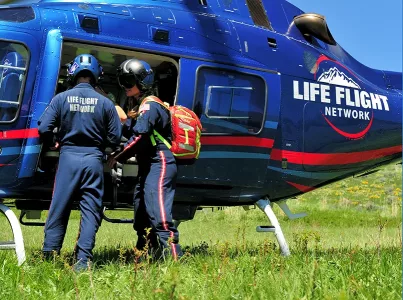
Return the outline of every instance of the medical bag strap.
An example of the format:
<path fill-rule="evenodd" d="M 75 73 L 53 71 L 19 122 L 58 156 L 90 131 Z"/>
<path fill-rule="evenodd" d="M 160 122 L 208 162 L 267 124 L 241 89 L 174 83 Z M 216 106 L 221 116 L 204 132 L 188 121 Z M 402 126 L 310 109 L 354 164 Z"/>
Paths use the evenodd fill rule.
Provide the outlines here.
<path fill-rule="evenodd" d="M 156 137 L 166 145 L 168 149 L 171 149 L 172 146 L 170 145 L 168 141 L 161 136 L 155 129 L 153 132 Z"/>
<path fill-rule="evenodd" d="M 151 142 L 153 146 L 156 146 L 155 136 L 156 137 L 167 146 L 168 149 L 172 149 L 170 148 L 172 147 L 168 141 L 164 138 L 155 130 L 153 130 L 153 135 L 150 135 Z M 167 105 L 163 102 L 157 97 L 153 96 L 147 96 L 143 101 L 141 105 L 142 105 L 148 101 L 153 102 L 155 102 L 161 105 L 166 109 L 167 109 L 168 114 L 170 114 L 170 112 L 168 109 Z"/>

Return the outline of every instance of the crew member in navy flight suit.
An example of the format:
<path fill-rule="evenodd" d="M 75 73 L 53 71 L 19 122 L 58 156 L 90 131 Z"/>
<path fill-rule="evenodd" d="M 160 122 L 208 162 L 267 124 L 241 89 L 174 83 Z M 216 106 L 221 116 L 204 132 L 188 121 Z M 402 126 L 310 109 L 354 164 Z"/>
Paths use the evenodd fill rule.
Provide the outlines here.
<path fill-rule="evenodd" d="M 134 227 L 138 234 L 137 249 L 143 250 L 147 244 L 146 229 L 152 228 L 148 238 L 154 258 L 164 258 L 166 253 L 170 253 L 175 260 L 183 255 L 179 242 L 179 234 L 172 221 L 172 209 L 175 191 L 177 172 L 176 161 L 172 153 L 164 143 L 155 138 L 151 139 L 155 130 L 171 143 L 171 133 L 170 114 L 168 110 L 160 104 L 145 99 L 153 94 L 154 75 L 152 69 L 146 62 L 135 59 L 129 59 L 122 63 L 118 70 L 118 84 L 125 89 L 127 97 L 134 97 L 139 105 L 138 115 L 136 119 L 129 119 L 122 131 L 129 139 L 125 144 L 123 150 L 115 157 L 110 157 L 109 166 L 113 167 L 117 161 L 123 162 L 136 154 L 138 165 L 138 183 L 135 188 L 134 197 L 135 220 Z"/>
<path fill-rule="evenodd" d="M 103 160 L 105 149 L 108 145 L 114 149 L 119 146 L 121 137 L 121 124 L 113 102 L 95 91 L 92 85 L 96 84 L 102 72 L 102 68 L 94 56 L 87 54 L 83 54 L 76 57 L 70 65 L 68 72 L 69 81 L 76 87 L 55 96 L 38 122 L 40 136 L 44 144 L 52 144 L 54 128 L 58 128 L 58 137 L 60 141 L 60 153 L 59 164 L 54 185 L 53 197 L 45 227 L 45 235 L 42 253 L 48 256 L 54 251 L 59 254 L 64 238 L 73 200 L 80 200 L 81 219 L 79 236 L 75 250 L 78 261 L 74 267 L 78 271 L 87 268 L 89 262 L 92 258 L 92 250 L 95 244 L 95 236 L 101 222 L 101 211 L 104 188 Z"/>

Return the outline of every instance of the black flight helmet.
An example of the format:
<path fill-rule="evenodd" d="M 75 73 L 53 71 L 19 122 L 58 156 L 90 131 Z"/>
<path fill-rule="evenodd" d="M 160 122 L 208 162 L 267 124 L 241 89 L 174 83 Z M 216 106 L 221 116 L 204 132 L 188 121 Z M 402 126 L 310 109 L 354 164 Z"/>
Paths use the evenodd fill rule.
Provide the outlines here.
<path fill-rule="evenodd" d="M 117 70 L 117 77 L 119 86 L 123 88 L 129 89 L 136 85 L 142 93 L 151 89 L 152 89 L 154 81 L 154 75 L 150 65 L 147 62 L 136 59 L 130 59 L 125 61 L 121 64 Z"/>

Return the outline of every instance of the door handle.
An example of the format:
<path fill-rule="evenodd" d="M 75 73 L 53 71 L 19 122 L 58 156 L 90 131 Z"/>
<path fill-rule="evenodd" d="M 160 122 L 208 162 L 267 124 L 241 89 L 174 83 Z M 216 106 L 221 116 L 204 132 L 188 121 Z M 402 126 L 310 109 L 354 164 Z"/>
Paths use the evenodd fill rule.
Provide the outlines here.
<path fill-rule="evenodd" d="M 271 48 L 277 48 L 277 43 L 276 39 L 272 38 L 267 38 L 268 44 Z"/>

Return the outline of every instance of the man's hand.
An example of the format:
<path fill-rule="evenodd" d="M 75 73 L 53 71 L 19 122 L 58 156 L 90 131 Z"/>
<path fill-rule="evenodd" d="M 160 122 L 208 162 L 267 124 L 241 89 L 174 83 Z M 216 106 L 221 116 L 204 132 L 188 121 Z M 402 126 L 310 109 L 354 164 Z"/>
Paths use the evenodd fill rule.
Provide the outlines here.
<path fill-rule="evenodd" d="M 137 111 L 132 110 L 127 113 L 127 117 L 133 119 L 137 119 L 139 115 L 139 112 Z"/>
<path fill-rule="evenodd" d="M 114 156 L 113 155 L 109 156 L 109 157 L 107 161 L 108 166 L 112 169 L 113 169 L 117 162 Z"/>

